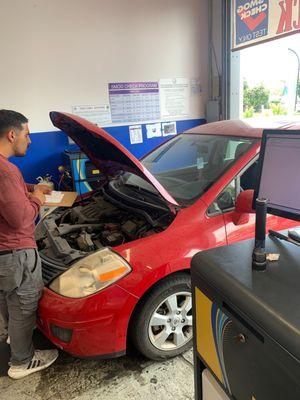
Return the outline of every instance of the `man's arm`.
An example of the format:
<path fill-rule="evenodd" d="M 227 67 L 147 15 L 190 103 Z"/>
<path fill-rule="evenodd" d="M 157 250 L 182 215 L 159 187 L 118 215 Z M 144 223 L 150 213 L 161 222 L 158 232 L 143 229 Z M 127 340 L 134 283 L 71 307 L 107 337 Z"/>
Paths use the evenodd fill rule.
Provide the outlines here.
<path fill-rule="evenodd" d="M 27 197 L 21 181 L 17 174 L 12 173 L 1 177 L 0 185 L 1 189 L 0 198 L 0 214 L 12 228 L 16 229 L 23 227 L 30 226 L 37 216 L 41 205 L 43 204 L 44 196 L 41 191 L 32 192 L 30 198 Z"/>
<path fill-rule="evenodd" d="M 38 185 L 30 184 L 26 183 L 26 185 L 28 192 L 32 193 L 33 192 L 37 189 L 40 189 L 41 192 L 45 194 L 51 194 L 52 192 L 52 191 L 51 187 L 45 184 L 36 184 Z"/>

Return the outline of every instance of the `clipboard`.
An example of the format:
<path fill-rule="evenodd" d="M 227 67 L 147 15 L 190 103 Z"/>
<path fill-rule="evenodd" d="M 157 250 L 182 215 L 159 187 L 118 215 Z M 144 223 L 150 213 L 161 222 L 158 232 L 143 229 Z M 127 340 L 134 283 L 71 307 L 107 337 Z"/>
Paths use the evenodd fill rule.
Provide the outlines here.
<path fill-rule="evenodd" d="M 54 207 L 71 207 L 75 201 L 78 195 L 77 192 L 61 192 L 61 193 L 63 196 L 60 202 L 56 203 L 52 202 L 48 202 L 46 201 L 43 206 Z"/>

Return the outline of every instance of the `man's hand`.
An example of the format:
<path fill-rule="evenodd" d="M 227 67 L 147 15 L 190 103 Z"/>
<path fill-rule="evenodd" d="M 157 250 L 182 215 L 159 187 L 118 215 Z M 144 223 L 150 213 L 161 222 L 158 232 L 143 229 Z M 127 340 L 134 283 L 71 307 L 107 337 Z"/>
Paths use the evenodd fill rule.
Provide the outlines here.
<path fill-rule="evenodd" d="M 43 194 L 47 194 L 47 195 L 52 193 L 52 190 L 50 186 L 43 184 L 39 184 L 34 186 L 34 192 L 37 189 L 41 191 L 42 191 Z"/>
<path fill-rule="evenodd" d="M 39 189 L 39 186 L 41 185 L 36 185 L 36 186 L 33 192 L 31 194 L 30 192 L 30 197 L 34 197 L 38 199 L 39 199 L 39 200 L 43 206 L 44 202 L 45 204 L 46 199 L 45 195 L 42 190 Z"/>

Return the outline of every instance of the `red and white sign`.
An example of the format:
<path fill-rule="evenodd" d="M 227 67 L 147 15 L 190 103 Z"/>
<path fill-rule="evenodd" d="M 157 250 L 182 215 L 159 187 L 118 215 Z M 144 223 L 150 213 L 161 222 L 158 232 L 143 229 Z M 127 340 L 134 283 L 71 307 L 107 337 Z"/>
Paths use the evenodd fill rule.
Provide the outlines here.
<path fill-rule="evenodd" d="M 276 39 L 289 34 L 300 34 L 300 0 L 233 0 L 233 15 L 232 19 L 233 23 L 233 32 L 232 49 L 236 50 L 270 40 Z"/>

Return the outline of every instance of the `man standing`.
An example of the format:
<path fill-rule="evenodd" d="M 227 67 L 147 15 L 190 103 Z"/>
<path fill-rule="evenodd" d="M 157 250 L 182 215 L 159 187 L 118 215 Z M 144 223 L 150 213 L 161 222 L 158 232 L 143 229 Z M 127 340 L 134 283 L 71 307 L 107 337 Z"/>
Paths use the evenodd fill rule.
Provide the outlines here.
<path fill-rule="evenodd" d="M 20 157 L 25 156 L 28 147 L 31 142 L 29 137 L 28 120 L 22 114 L 8 110 L 0 110 L 0 340 L 9 340 L 11 348 L 11 359 L 8 374 L 11 378 L 18 379 L 45 368 L 52 364 L 58 356 L 58 350 L 34 350 L 32 336 L 36 321 L 36 312 L 39 299 L 42 293 L 43 285 L 40 260 L 34 238 L 35 220 L 38 215 L 40 207 L 45 201 L 45 194 L 50 191 L 44 186 L 26 185 L 19 169 L 7 159 L 13 156 Z"/>

